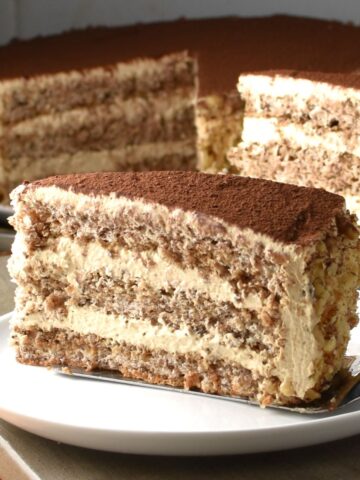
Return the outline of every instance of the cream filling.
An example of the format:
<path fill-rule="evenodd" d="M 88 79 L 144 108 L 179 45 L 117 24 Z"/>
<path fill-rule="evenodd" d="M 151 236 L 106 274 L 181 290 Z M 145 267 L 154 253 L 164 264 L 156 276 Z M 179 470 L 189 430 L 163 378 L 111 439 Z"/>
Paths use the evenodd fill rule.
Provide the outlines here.
<path fill-rule="evenodd" d="M 312 97 L 318 99 L 319 103 L 325 103 L 330 100 L 334 102 L 345 103 L 351 100 L 360 102 L 360 91 L 354 88 L 334 85 L 329 83 L 316 81 L 303 78 L 294 78 L 287 76 L 278 75 L 272 76 L 264 75 L 244 74 L 239 77 L 238 84 L 238 90 L 240 94 L 245 90 L 251 92 L 251 96 L 260 98 L 261 95 L 267 95 L 273 97 L 281 97 L 290 96 L 297 100 L 300 107 L 305 106 L 308 99 Z"/>
<path fill-rule="evenodd" d="M 337 151 L 339 154 L 347 152 L 360 157 L 360 142 L 347 142 L 342 137 L 341 133 L 335 132 L 330 132 L 319 135 L 309 135 L 302 126 L 291 124 L 281 124 L 274 118 L 269 118 L 246 117 L 244 120 L 244 126 L 242 136 L 243 141 L 247 143 L 257 143 L 263 145 L 270 143 L 278 143 L 280 147 L 284 139 L 293 142 L 296 146 L 304 149 L 308 147 L 324 150 Z M 354 145 L 349 144 L 354 143 Z"/>
<path fill-rule="evenodd" d="M 177 155 L 187 157 L 196 155 L 194 143 L 188 140 L 174 142 L 150 143 L 133 146 L 128 146 L 120 149 L 97 151 L 79 151 L 74 154 L 69 154 L 65 153 L 49 159 L 41 158 L 35 161 L 25 157 L 18 159 L 16 168 L 12 168 L 5 174 L 11 182 L 21 181 L 24 177 L 30 180 L 58 174 L 75 173 L 86 173 L 92 171 L 116 171 L 122 168 L 130 168 L 142 163 L 146 160 L 159 160 L 163 157 L 171 155 Z M 0 169 L 1 167 L 1 157 L 0 159 Z"/>
<path fill-rule="evenodd" d="M 257 353 L 248 346 L 242 346 L 240 341 L 231 333 L 223 334 L 213 327 L 209 333 L 201 336 L 193 333 L 185 326 L 177 330 L 170 329 L 166 324 L 151 325 L 150 322 L 117 315 L 108 314 L 95 310 L 90 307 L 78 307 L 70 306 L 67 315 L 59 319 L 53 316 L 48 318 L 40 314 L 31 314 L 22 319 L 18 326 L 24 329 L 40 328 L 48 332 L 51 328 L 67 329 L 82 335 L 94 334 L 100 337 L 137 346 L 145 347 L 151 350 L 162 350 L 176 354 L 184 354 L 189 353 L 200 354 L 204 359 L 215 360 L 219 359 L 239 364 L 243 367 L 263 375 L 270 375 L 272 366 L 268 360 L 268 352 Z"/>
<path fill-rule="evenodd" d="M 301 398 L 306 391 L 314 386 L 322 372 L 314 372 L 314 364 L 322 354 L 322 350 L 315 337 L 314 330 L 319 320 L 314 311 L 313 302 L 308 293 L 303 297 L 303 289 L 308 290 L 309 279 L 306 273 L 307 260 L 314 252 L 315 244 L 298 250 L 296 245 L 287 245 L 274 241 L 270 237 L 256 233 L 249 229 L 239 230 L 236 226 L 230 225 L 219 218 L 210 217 L 179 209 L 170 210 L 166 206 L 143 201 L 140 199 L 132 200 L 112 194 L 93 197 L 61 189 L 54 186 L 38 188 L 33 190 L 20 186 L 11 194 L 16 213 L 15 222 L 17 218 L 26 225 L 32 223 L 32 219 L 25 215 L 23 219 L 22 202 L 30 203 L 38 201 L 55 208 L 65 205 L 72 211 L 74 216 L 86 211 L 96 219 L 100 212 L 105 212 L 108 217 L 118 221 L 119 211 L 124 215 L 129 214 L 136 208 L 138 212 L 158 219 L 164 225 L 170 225 L 174 222 L 184 226 L 190 237 L 183 240 L 193 242 L 193 233 L 200 236 L 208 236 L 210 230 L 212 238 L 226 239 L 237 246 L 240 232 L 242 239 L 246 238 L 248 248 L 256 248 L 256 244 L 263 244 L 263 249 L 289 255 L 289 263 L 283 266 L 281 274 L 286 278 L 284 286 L 286 292 L 281 301 L 281 315 L 285 344 L 277 361 L 277 370 L 284 393 L 291 391 Z M 11 269 L 15 273 L 23 274 L 25 279 L 23 259 L 27 256 L 26 238 L 18 234 L 18 239 L 15 243 Z M 198 282 L 196 277 L 196 289 L 200 288 Z M 223 281 L 221 281 L 221 292 L 224 287 Z M 161 269 L 161 279 L 164 273 Z M 72 259 L 76 262 L 82 260 Z"/>

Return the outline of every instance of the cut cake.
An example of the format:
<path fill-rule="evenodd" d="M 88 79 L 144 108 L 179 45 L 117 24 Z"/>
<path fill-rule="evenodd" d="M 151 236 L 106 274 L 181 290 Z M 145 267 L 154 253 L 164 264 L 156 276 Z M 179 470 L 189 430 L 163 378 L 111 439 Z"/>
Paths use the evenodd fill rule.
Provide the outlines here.
<path fill-rule="evenodd" d="M 341 367 L 351 328 L 357 323 L 356 306 L 360 258 L 359 233 L 354 217 L 346 211 L 343 197 L 320 190 L 231 175 L 214 175 L 191 172 L 130 172 L 57 176 L 18 187 L 13 194 L 15 214 L 11 221 L 17 231 L 10 266 L 11 274 L 17 283 L 16 310 L 12 325 L 12 336 L 20 363 L 46 366 L 59 365 L 89 369 L 116 370 L 126 377 L 218 394 L 243 396 L 265 404 L 296 404 L 318 399 Z"/>

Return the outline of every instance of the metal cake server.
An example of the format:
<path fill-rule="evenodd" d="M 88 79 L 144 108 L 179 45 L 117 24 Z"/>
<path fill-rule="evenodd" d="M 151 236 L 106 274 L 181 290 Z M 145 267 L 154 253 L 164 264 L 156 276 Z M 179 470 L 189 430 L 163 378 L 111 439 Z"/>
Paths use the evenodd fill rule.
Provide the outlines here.
<path fill-rule="evenodd" d="M 266 408 L 270 408 L 305 414 L 319 414 L 332 412 L 356 402 L 360 400 L 360 356 L 354 357 L 345 357 L 344 367 L 336 376 L 330 389 L 326 391 L 322 398 L 310 404 L 299 405 L 295 406 L 270 405 Z M 104 371 L 88 371 L 81 369 L 64 367 L 54 367 L 56 373 L 75 377 L 123 384 L 134 386 L 200 396 L 214 399 L 218 399 L 246 404 L 259 405 L 256 401 L 238 397 L 209 394 L 194 390 L 186 390 L 164 385 L 153 385 L 140 380 L 136 380 L 124 378 L 118 372 Z"/>

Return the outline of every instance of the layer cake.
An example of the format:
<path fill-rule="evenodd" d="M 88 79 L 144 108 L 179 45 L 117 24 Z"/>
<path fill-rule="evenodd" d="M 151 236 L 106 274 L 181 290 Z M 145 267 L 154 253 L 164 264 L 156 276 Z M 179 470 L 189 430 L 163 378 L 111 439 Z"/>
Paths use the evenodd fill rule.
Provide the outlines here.
<path fill-rule="evenodd" d="M 12 337 L 19 361 L 28 364 L 49 366 L 53 365 L 118 371 L 126 377 L 218 394 L 244 396 L 264 404 L 309 402 L 321 396 L 341 367 L 351 328 L 356 324 L 356 290 L 359 285 L 360 243 L 355 218 L 346 211 L 343 197 L 320 190 L 231 175 L 215 175 L 191 172 L 129 172 L 82 174 L 56 176 L 19 186 L 12 195 L 15 213 L 11 221 L 17 231 L 10 266 L 11 273 L 17 284 L 16 309 L 12 325 Z"/>
<path fill-rule="evenodd" d="M 343 87 L 338 73 L 346 76 L 360 69 L 359 55 L 356 46 L 360 44 L 360 28 L 335 22 L 280 16 L 261 18 L 226 18 L 177 21 L 117 28 L 95 28 L 25 41 L 16 41 L 0 49 L 0 201 L 6 201 L 9 191 L 24 179 L 29 180 L 54 174 L 106 170 L 144 170 L 197 169 L 216 172 L 226 169 L 246 174 L 242 162 L 256 163 L 260 157 L 252 152 L 255 143 L 246 138 L 234 162 L 234 155 L 227 158 L 228 151 L 241 141 L 244 101 L 251 103 L 252 79 L 248 77 L 248 88 L 240 88 L 240 96 L 236 89 L 239 74 L 256 71 L 281 70 L 334 73 L 339 90 Z M 331 171 L 338 155 L 334 153 L 328 162 Z M 294 96 L 300 96 L 303 85 L 299 83 Z M 245 137 L 249 134 L 248 121 L 246 117 Z M 253 95 L 257 95 L 256 77 Z M 337 128 L 333 121 L 332 132 Z"/>

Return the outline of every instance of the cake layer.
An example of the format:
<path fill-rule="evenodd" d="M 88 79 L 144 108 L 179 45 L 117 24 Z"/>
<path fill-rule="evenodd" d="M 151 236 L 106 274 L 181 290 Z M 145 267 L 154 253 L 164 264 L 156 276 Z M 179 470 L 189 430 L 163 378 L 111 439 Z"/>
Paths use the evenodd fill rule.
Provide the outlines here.
<path fill-rule="evenodd" d="M 325 188 L 346 196 L 358 196 L 359 191 L 360 157 L 347 152 L 341 152 L 327 148 L 320 144 L 311 145 L 299 143 L 287 137 L 282 139 L 281 144 L 277 141 L 258 142 L 242 142 L 228 154 L 229 162 L 242 175 L 262 178 L 311 187 Z"/>
<path fill-rule="evenodd" d="M 264 397 L 264 391 L 275 392 L 278 387 L 276 379 L 263 380 L 250 371 L 238 365 L 219 360 L 211 362 L 205 359 L 198 353 L 189 353 L 181 354 L 177 352 L 171 353 L 167 351 L 148 349 L 143 346 L 136 347 L 132 344 L 120 343 L 94 335 L 80 335 L 65 329 L 54 329 L 46 332 L 35 328 L 29 331 L 19 330 L 16 339 L 18 346 L 17 358 L 22 363 L 47 366 L 60 365 L 88 369 L 118 370 L 125 377 L 138 379 L 157 384 L 165 384 L 187 389 L 198 388 L 205 392 L 229 395 L 237 395 L 254 398 Z M 271 404 L 272 396 L 268 394 L 267 401 Z"/>
<path fill-rule="evenodd" d="M 80 150 L 92 151 L 117 149 L 130 145 L 154 142 L 177 141 L 195 138 L 194 112 L 190 101 L 181 95 L 175 96 L 169 96 L 147 99 L 132 99 L 125 102 L 117 101 L 108 106 L 98 106 L 91 109 L 74 110 L 54 116 L 40 116 L 35 119 L 19 123 L 15 126 L 0 131 L 0 151 L 5 163 L 10 160 L 25 156 L 29 158 L 53 158 L 63 153 L 70 153 L 74 154 Z"/>
<path fill-rule="evenodd" d="M 153 209 L 152 222 L 158 222 L 162 229 L 166 227 L 164 214 L 168 220 L 169 211 L 176 221 L 192 219 L 198 226 L 200 231 L 210 233 L 220 242 L 225 232 L 231 232 L 233 227 L 240 228 L 251 236 L 251 231 L 271 238 L 275 249 L 283 250 L 276 242 L 288 244 L 306 244 L 322 238 L 324 232 L 331 231 L 336 219 L 344 216 L 344 201 L 342 197 L 317 189 L 302 188 L 259 179 L 244 178 L 233 175 L 211 175 L 192 172 L 147 172 L 140 174 L 139 173 L 96 173 L 73 175 L 56 176 L 34 182 L 28 186 L 21 187 L 17 195 L 30 194 L 29 202 L 38 199 L 45 208 L 71 203 L 75 208 L 74 212 L 86 205 L 83 214 L 88 211 L 90 216 L 82 215 L 82 222 L 91 221 L 90 212 L 97 208 L 110 218 L 116 214 L 120 204 L 135 212 L 147 212 L 147 202 Z M 299 222 L 300 213 L 308 218 L 306 222 Z M 191 235 L 191 230 L 185 230 L 183 234 Z M 255 210 L 247 208 L 251 205 L 257 205 Z M 113 231 L 109 229 L 106 234 L 113 235 Z M 235 239 L 239 232 L 234 231 Z M 93 223 L 94 230 L 99 227 Z M 287 201 L 292 198 L 291 206 Z M 122 227 L 117 224 L 116 230 Z M 50 228 L 55 227 L 49 223 Z"/>
<path fill-rule="evenodd" d="M 341 85 L 334 84 L 334 74 L 318 74 L 313 78 L 306 72 L 285 72 L 281 73 L 271 72 L 262 74 L 246 74 L 240 75 L 238 83 L 238 91 L 246 103 L 246 116 L 258 116 L 302 124 L 310 124 L 314 130 L 342 132 L 345 137 L 358 138 L 360 134 L 360 82 L 359 75 L 345 74 Z M 343 85 L 346 81 L 350 82 L 351 87 Z"/>
<path fill-rule="evenodd" d="M 115 101 L 125 101 L 129 99 L 139 97 L 143 99 L 165 93 L 171 94 L 175 90 L 182 89 L 185 96 L 195 96 L 195 61 L 184 52 L 165 56 L 156 60 L 140 58 L 127 63 L 118 63 L 110 66 L 79 70 L 75 69 L 66 73 L 60 72 L 53 75 L 43 75 L 27 78 L 20 77 L 0 83 L 0 114 L 1 120 L 4 125 L 12 124 L 41 115 L 57 113 L 84 107 L 92 108 L 96 105 L 111 105 Z"/>

